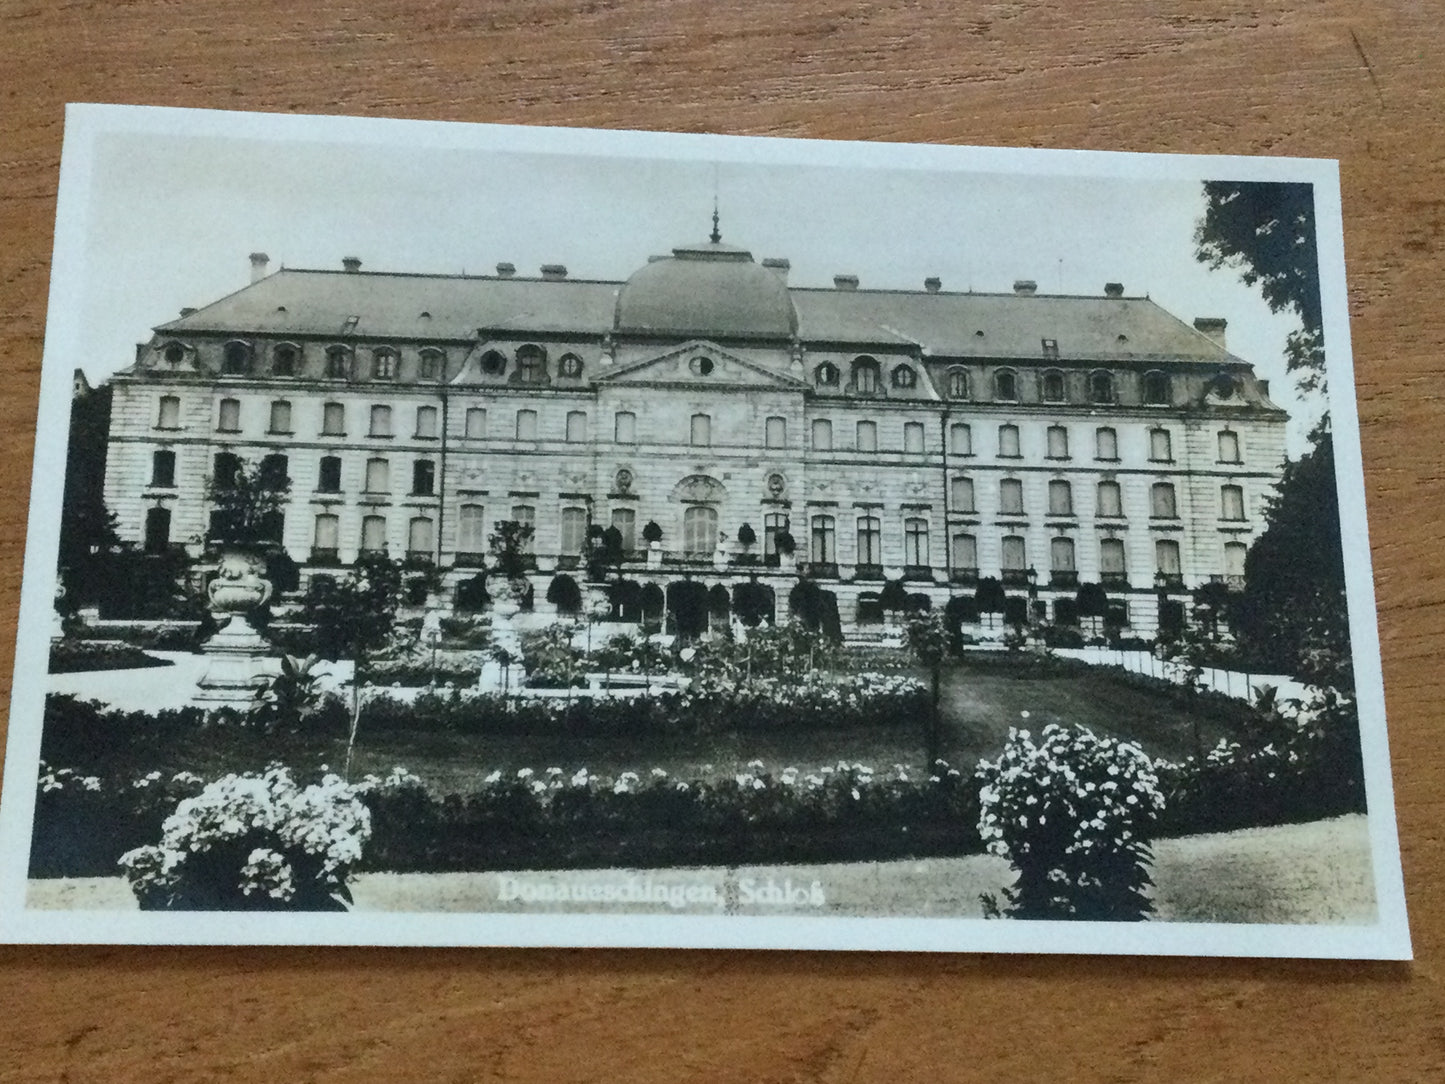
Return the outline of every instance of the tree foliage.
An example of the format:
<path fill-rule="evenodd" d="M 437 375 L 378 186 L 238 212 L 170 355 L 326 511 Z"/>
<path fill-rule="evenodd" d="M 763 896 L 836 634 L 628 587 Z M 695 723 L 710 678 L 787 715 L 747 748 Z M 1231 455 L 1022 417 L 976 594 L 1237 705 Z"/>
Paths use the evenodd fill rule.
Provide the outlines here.
<path fill-rule="evenodd" d="M 400 564 L 380 553 L 365 553 L 360 556 L 347 577 L 339 582 L 327 577 L 315 578 L 303 603 L 302 618 L 314 628 L 315 651 L 324 659 L 354 659 L 360 671 L 368 657 L 389 643 L 403 594 L 403 576 Z"/>

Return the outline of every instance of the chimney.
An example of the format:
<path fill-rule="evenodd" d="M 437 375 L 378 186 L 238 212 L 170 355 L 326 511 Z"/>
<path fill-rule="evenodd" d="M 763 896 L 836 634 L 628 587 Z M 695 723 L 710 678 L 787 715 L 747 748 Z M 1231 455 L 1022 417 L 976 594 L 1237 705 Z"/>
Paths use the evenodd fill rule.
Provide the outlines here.
<path fill-rule="evenodd" d="M 360 258 L 352 256 L 342 258 L 342 265 L 344 270 L 349 273 L 358 273 L 363 263 Z"/>
<path fill-rule="evenodd" d="M 790 260 L 786 258 L 764 258 L 762 262 L 762 266 L 776 272 L 786 283 L 790 270 Z"/>
<path fill-rule="evenodd" d="M 839 290 L 857 290 L 859 283 L 859 278 L 855 275 L 834 275 L 834 282 L 835 288 Z"/>
<path fill-rule="evenodd" d="M 1263 398 L 1269 400 L 1269 380 L 1262 378 L 1256 378 L 1256 383 Z"/>
<path fill-rule="evenodd" d="M 1195 328 L 1222 348 L 1226 348 L 1226 337 L 1227 319 L 1220 317 L 1196 317 L 1192 323 Z"/>
<path fill-rule="evenodd" d="M 1104 293 L 1107 298 L 1115 299 L 1123 297 L 1124 292 L 1124 287 L 1122 283 L 1116 282 L 1106 282 L 1104 288 Z"/>
<path fill-rule="evenodd" d="M 1030 296 L 1035 294 L 1037 290 L 1037 283 L 1033 280 L 1016 280 L 1013 284 L 1013 290 L 1016 295 L 1021 296 Z"/>
<path fill-rule="evenodd" d="M 269 259 L 268 254 L 261 252 L 252 252 L 249 257 L 251 269 L 251 282 L 255 283 L 266 276 Z"/>
<path fill-rule="evenodd" d="M 180 317 L 184 318 L 193 314 L 198 310 L 194 307 L 183 307 L 180 311 Z"/>
<path fill-rule="evenodd" d="M 565 265 L 559 264 L 545 264 L 541 266 L 541 275 L 544 280 L 555 281 L 565 279 L 567 275 L 567 269 Z"/>
<path fill-rule="evenodd" d="M 924 281 L 925 290 L 929 293 L 936 293 L 940 292 L 942 285 L 941 278 L 937 277 L 927 277 Z"/>
<path fill-rule="evenodd" d="M 496 266 L 496 273 L 499 278 L 510 278 L 514 276 L 516 272 L 516 268 L 514 264 L 510 262 L 499 262 Z"/>

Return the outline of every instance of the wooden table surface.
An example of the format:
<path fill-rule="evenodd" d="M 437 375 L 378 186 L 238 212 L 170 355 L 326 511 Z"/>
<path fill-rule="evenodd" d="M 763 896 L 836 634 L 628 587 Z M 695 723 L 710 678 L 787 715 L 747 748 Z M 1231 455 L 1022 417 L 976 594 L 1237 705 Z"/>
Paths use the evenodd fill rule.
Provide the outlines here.
<path fill-rule="evenodd" d="M 1342 164 L 1350 297 L 1400 829 L 1417 959 L 1412 965 L 1214 960 L 588 951 L 0 948 L 0 1082 L 240 1079 L 290 1081 L 579 1079 L 753 1081 L 972 1080 L 1434 1080 L 1445 1076 L 1445 912 L 1441 859 L 1441 634 L 1445 629 L 1445 569 L 1437 519 L 1445 496 L 1445 400 L 1431 382 L 1445 378 L 1441 248 L 1445 243 L 1443 5 L 1426 3 L 1244 4 L 1195 0 L 968 4 L 947 0 L 851 5 L 831 0 L 549 0 L 472 3 L 311 0 L 185 3 L 174 0 L 0 0 L 0 352 L 11 375 L 0 386 L 0 616 L 12 623 L 17 606 L 64 102 L 80 100 L 383 116 L 886 140 L 1337 157 Z M 0 637 L 0 673 L 10 674 L 10 634 Z"/>

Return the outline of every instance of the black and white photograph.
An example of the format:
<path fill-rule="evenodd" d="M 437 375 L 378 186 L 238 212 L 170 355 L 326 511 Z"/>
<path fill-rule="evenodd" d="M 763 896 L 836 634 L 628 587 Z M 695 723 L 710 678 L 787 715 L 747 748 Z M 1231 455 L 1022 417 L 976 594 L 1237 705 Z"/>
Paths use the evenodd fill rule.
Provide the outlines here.
<path fill-rule="evenodd" d="M 1334 162 L 897 145 L 77 106 L 68 109 L 0 836 L 0 936 L 12 941 L 686 946 L 1408 958 L 1351 363 L 1339 186 Z"/>

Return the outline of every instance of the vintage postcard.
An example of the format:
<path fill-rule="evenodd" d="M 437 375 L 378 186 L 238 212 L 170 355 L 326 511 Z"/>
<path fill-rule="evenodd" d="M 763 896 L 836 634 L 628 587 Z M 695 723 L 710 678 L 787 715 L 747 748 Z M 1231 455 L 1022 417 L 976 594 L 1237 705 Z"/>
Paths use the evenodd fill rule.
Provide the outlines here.
<path fill-rule="evenodd" d="M 1337 166 L 1327 161 L 1000 150 L 326 118 L 83 105 L 67 115 L 0 837 L 0 936 L 13 941 L 778 947 L 1404 958 L 1410 954 L 1392 799 L 1349 339 Z"/>

